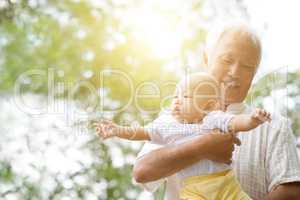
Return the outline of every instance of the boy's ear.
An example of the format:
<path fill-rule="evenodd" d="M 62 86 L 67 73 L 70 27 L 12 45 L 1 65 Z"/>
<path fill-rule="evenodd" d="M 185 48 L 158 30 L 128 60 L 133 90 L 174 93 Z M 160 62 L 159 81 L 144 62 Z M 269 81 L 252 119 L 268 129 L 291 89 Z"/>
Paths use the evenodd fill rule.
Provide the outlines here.
<path fill-rule="evenodd" d="M 217 109 L 217 107 L 218 105 L 216 100 L 211 99 L 209 100 L 208 101 L 205 107 L 205 110 L 210 111 Z"/>
<path fill-rule="evenodd" d="M 203 64 L 207 69 L 208 65 L 208 59 L 207 50 L 204 49 L 202 52 L 202 60 Z"/>

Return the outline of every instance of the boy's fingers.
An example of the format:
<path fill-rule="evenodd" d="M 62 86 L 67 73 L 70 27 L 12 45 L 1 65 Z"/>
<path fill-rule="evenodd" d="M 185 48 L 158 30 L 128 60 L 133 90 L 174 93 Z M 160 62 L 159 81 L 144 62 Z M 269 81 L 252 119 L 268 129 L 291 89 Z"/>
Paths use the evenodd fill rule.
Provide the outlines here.
<path fill-rule="evenodd" d="M 254 118 L 262 122 L 269 121 L 271 121 L 270 113 L 264 109 L 257 108 L 257 110 L 256 108 L 252 115 L 252 118 Z"/>
<path fill-rule="evenodd" d="M 256 118 L 257 112 L 253 111 L 255 112 L 252 112 L 251 116 L 253 117 L 251 118 Z"/>
<path fill-rule="evenodd" d="M 269 113 L 268 112 L 267 120 L 269 123 L 272 119 L 271 118 L 271 114 Z"/>
<path fill-rule="evenodd" d="M 256 109 L 256 115 L 258 118 L 261 114 L 261 109 Z"/>

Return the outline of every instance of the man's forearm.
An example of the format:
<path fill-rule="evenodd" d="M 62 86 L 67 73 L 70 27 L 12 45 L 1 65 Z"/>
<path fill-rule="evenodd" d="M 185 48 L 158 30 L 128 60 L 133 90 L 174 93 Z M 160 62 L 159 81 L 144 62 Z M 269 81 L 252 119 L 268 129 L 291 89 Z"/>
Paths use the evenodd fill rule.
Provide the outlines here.
<path fill-rule="evenodd" d="M 300 182 L 292 182 L 294 183 L 289 183 L 280 185 L 268 194 L 263 200 L 300 200 Z"/>
<path fill-rule="evenodd" d="M 231 134 L 223 134 L 218 130 L 214 130 L 209 134 L 199 137 L 197 137 L 190 141 L 176 146 L 164 147 L 160 149 L 156 150 L 145 155 L 139 159 L 134 168 L 133 174 L 136 181 L 141 183 L 153 181 L 169 176 L 199 161 L 203 159 L 213 160 L 214 161 L 223 163 L 230 164 L 231 162 L 232 153 L 234 149 L 234 144 L 240 145 L 240 140 Z"/>
<path fill-rule="evenodd" d="M 205 143 L 205 140 L 201 140 L 203 139 L 199 137 L 193 140 L 193 141 L 182 144 L 179 146 L 169 146 L 158 149 L 151 152 L 147 154 L 140 159 L 135 166 L 133 171 L 135 180 L 141 183 L 153 181 L 169 176 L 191 165 L 204 158 L 205 158 L 205 153 L 207 150 Z"/>

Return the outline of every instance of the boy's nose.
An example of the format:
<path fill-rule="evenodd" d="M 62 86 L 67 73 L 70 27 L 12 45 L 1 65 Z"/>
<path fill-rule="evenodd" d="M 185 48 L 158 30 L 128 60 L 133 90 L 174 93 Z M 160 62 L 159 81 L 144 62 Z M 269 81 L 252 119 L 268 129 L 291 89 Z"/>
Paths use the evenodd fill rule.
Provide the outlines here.
<path fill-rule="evenodd" d="M 175 100 L 175 104 L 180 104 L 181 101 L 180 98 L 177 97 Z"/>
<path fill-rule="evenodd" d="M 174 99 L 174 101 L 172 103 L 172 107 L 173 109 L 177 109 L 180 104 L 179 100 L 178 99 Z"/>

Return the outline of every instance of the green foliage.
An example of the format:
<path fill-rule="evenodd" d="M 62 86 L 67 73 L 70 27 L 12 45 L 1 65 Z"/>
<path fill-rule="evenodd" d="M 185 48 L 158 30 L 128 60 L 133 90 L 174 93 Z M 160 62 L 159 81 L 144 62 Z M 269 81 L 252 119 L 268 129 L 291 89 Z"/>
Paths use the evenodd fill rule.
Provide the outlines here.
<path fill-rule="evenodd" d="M 272 103 L 273 105 L 272 109 L 276 112 L 280 112 L 283 116 L 287 117 L 291 120 L 292 124 L 292 128 L 295 135 L 298 136 L 300 135 L 300 119 L 297 113 L 299 113 L 300 109 L 300 104 L 299 100 L 300 96 L 299 94 L 300 88 L 300 71 L 288 72 L 286 67 L 284 68 L 266 75 L 262 78 L 254 85 L 252 87 L 248 95 L 246 100 L 248 104 L 250 104 L 261 107 L 265 107 L 267 103 L 268 104 Z M 271 102 L 264 102 L 267 96 L 272 98 Z"/>
<path fill-rule="evenodd" d="M 0 178 L 1 182 L 12 182 L 12 181 L 14 177 L 14 175 L 11 168 L 10 164 L 6 162 L 2 162 L 1 160 L 0 165 Z"/>
<path fill-rule="evenodd" d="M 16 85 L 20 85 L 21 94 L 31 93 L 43 95 L 52 95 L 56 98 L 79 102 L 83 109 L 92 108 L 93 113 L 108 113 L 127 104 L 133 95 L 130 87 L 131 83 L 135 91 L 140 86 L 139 94 L 143 95 L 156 94 L 155 86 L 159 89 L 160 95 L 149 100 L 144 98 L 133 99 L 131 103 L 125 110 L 113 113 L 115 121 L 121 123 L 130 123 L 137 120 L 141 124 L 152 119 L 160 111 L 162 99 L 169 96 L 173 93 L 174 85 L 164 85 L 169 81 L 173 83 L 177 80 L 176 69 L 183 68 L 184 64 L 182 52 L 189 50 L 196 51 L 204 40 L 206 31 L 200 26 L 190 23 L 188 28 L 194 32 L 193 37 L 184 39 L 181 46 L 176 54 L 163 58 L 155 55 L 148 43 L 138 39 L 135 34 L 135 27 L 127 26 L 124 17 L 128 10 L 138 8 L 139 3 L 135 1 L 125 1 L 121 5 L 113 1 L 71 1 L 67 0 L 31 1 L 22 0 L 18 1 L 5 1 L 7 5 L 0 8 L 0 92 L 13 96 Z M 65 196 L 75 199 L 86 199 L 89 193 L 95 193 L 95 187 L 99 184 L 108 185 L 101 195 L 97 194 L 99 199 L 134 199 L 141 192 L 140 188 L 132 184 L 132 165 L 126 162 L 122 168 L 117 168 L 113 165 L 111 155 L 108 147 L 97 140 L 91 140 L 86 145 L 95 160 L 92 165 L 87 166 L 81 162 L 82 168 L 73 174 L 49 174 L 46 168 L 39 166 L 31 166 L 42 178 L 37 180 L 14 171 L 11 165 L 12 161 L 1 161 L 0 169 L 0 192 L 1 198 L 7 199 L 11 195 L 16 195 L 20 199 L 60 199 Z M 176 10 L 155 7 L 149 9 L 164 15 L 170 21 L 172 34 L 179 26 L 180 20 L 185 19 L 177 15 Z M 136 151 L 125 145 L 116 143 L 125 157 L 129 155 L 135 155 Z M 124 74 L 130 78 L 130 84 L 124 76 L 110 75 L 101 79 L 102 70 L 116 71 Z M 201 2 L 191 3 L 189 13 L 201 13 Z M 45 181 L 42 177 L 50 178 L 53 186 L 46 190 L 44 185 Z M 89 185 L 83 185 L 77 182 L 78 177 L 83 177 L 88 180 Z M 146 28 L 152 31 L 154 27 L 145 20 Z M 155 198 L 161 199 L 164 192 L 162 189 Z M 66 187 L 64 183 L 70 181 L 73 187 Z M 106 91 L 106 96 L 98 92 L 102 89 Z M 163 101 L 163 106 L 168 106 L 169 100 Z M 171 70 L 164 70 L 165 65 L 171 66 Z M 145 112 L 153 110 L 155 112 L 148 113 L 145 120 Z M 161 42 L 154 42 L 158 49 Z M 112 102 L 116 103 L 116 107 L 111 107 Z M 172 64 L 173 60 L 178 60 L 177 64 Z M 128 196 L 128 191 L 135 195 Z M 146 81 L 148 85 L 141 87 Z M 34 138 L 28 135 L 29 140 Z M 37 131 L 32 127 L 33 132 Z M 48 142 L 49 146 L 54 145 Z M 61 130 L 57 130 L 58 135 Z M 49 87 L 53 82 L 53 86 Z M 6 189 L 9 185 L 10 189 Z"/>

